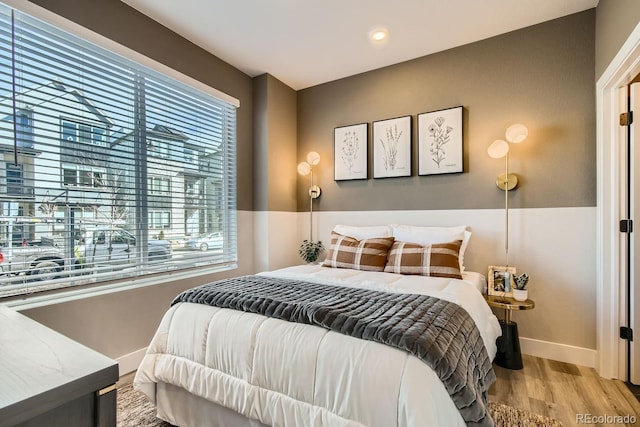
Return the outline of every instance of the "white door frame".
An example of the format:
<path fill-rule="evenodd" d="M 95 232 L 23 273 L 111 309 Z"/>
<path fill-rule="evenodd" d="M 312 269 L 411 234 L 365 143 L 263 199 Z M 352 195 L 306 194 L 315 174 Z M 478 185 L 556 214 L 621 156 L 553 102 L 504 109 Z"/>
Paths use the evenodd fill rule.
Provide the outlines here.
<path fill-rule="evenodd" d="M 623 275 L 624 260 L 621 256 L 623 240 L 619 231 L 619 220 L 623 218 L 626 199 L 625 165 L 623 161 L 626 155 L 624 128 L 619 126 L 619 114 L 625 110 L 621 97 L 621 90 L 626 95 L 626 87 L 640 71 L 640 24 L 638 24 L 613 60 L 596 83 L 597 155 L 597 330 L 597 343 L 598 359 L 596 368 L 602 377 L 624 379 L 626 355 L 624 351 L 624 343 L 619 338 L 621 299 L 625 294 Z M 637 114 L 635 120 L 640 120 Z"/>

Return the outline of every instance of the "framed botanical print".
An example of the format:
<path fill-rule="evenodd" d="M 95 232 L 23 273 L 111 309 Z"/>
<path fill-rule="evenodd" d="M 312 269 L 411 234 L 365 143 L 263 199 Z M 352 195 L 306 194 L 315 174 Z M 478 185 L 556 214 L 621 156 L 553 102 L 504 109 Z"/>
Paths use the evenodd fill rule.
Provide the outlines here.
<path fill-rule="evenodd" d="M 463 126 L 462 119 L 463 107 L 455 107 L 453 108 L 419 114 L 418 119 L 418 175 L 426 175 L 456 173 L 463 172 Z"/>
<path fill-rule="evenodd" d="M 334 181 L 344 180 L 367 179 L 368 153 L 368 123 L 364 123 L 341 127 L 334 128 Z"/>
<path fill-rule="evenodd" d="M 373 122 L 372 138 L 373 166 L 373 178 L 380 178 L 411 176 L 411 116 L 405 116 L 396 118 Z"/>

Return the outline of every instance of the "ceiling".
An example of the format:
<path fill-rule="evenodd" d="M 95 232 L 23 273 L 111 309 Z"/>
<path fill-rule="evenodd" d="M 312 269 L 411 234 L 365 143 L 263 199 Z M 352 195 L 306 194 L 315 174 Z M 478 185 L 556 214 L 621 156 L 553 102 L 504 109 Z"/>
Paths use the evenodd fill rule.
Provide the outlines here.
<path fill-rule="evenodd" d="M 121 0 L 129 5 L 244 72 L 253 77 L 267 72 L 297 90 L 434 53 L 595 7 L 597 0 L 331 0 Z M 391 35 L 386 42 L 375 44 L 369 41 L 368 34 L 375 27 L 385 27 Z"/>

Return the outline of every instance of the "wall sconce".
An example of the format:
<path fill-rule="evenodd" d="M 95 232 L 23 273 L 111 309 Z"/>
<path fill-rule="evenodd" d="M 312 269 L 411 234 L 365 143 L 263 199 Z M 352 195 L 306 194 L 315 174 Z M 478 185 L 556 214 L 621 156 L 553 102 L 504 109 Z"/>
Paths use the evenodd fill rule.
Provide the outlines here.
<path fill-rule="evenodd" d="M 303 176 L 310 175 L 310 185 L 308 191 L 310 198 L 310 241 L 312 241 L 312 230 L 313 214 L 312 216 L 313 208 L 313 200 L 321 196 L 321 189 L 318 185 L 314 185 L 313 178 L 313 167 L 319 164 L 320 160 L 320 156 L 316 151 L 311 151 L 306 155 L 306 160 L 298 164 L 297 169 L 298 173 Z"/>
<path fill-rule="evenodd" d="M 504 157 L 505 159 L 505 173 L 498 176 L 496 180 L 497 187 L 505 192 L 505 245 L 506 265 L 508 266 L 509 225 L 508 206 L 508 192 L 516 188 L 518 182 L 517 175 L 509 173 L 509 157 L 510 143 L 520 143 L 526 139 L 528 135 L 528 131 L 527 127 L 521 124 L 515 124 L 508 127 L 505 134 L 506 141 L 502 140 L 496 140 L 488 147 L 488 153 L 490 157 L 498 159 Z"/>

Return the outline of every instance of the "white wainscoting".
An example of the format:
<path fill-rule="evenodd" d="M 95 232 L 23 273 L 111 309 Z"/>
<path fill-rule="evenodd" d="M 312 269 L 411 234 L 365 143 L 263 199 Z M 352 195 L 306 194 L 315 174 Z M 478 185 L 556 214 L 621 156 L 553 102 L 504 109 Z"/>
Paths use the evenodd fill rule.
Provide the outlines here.
<path fill-rule="evenodd" d="M 254 243 L 253 247 L 254 271 L 258 272 L 277 269 L 297 264 L 301 262 L 297 252 L 299 246 L 303 239 L 308 237 L 308 226 L 307 230 L 307 236 L 300 238 L 298 223 L 303 219 L 300 213 L 275 211 L 254 212 Z M 243 256 L 242 252 L 239 257 Z"/>
<path fill-rule="evenodd" d="M 517 267 L 517 273 L 528 272 L 531 277 L 529 294 L 536 304 L 535 310 L 514 313 L 513 317 L 519 326 L 523 352 L 556 360 L 594 367 L 596 355 L 596 207 L 563 208 L 509 209 L 509 265 Z M 431 226 L 445 226 L 468 225 L 473 232 L 465 258 L 466 269 L 486 274 L 489 265 L 504 265 L 504 209 L 487 210 L 407 211 L 366 211 L 314 212 L 314 239 L 320 239 L 328 246 L 331 230 L 336 224 L 359 225 L 405 224 Z M 309 235 L 309 213 L 299 213 L 298 243 Z M 501 316 L 501 310 L 496 310 L 497 315 Z"/>
<path fill-rule="evenodd" d="M 521 337 L 520 342 L 522 353 L 538 357 L 594 368 L 596 367 L 596 362 L 597 354 L 596 350 L 584 348 Z M 147 349 L 146 347 L 139 350 L 117 358 L 116 360 L 119 364 L 119 375 L 123 376 L 136 370 L 140 364 Z"/>
<path fill-rule="evenodd" d="M 596 207 L 581 207 L 574 208 L 510 209 L 510 265 L 516 266 L 518 273 L 528 272 L 531 277 L 529 296 L 537 303 L 534 310 L 514 313 L 513 318 L 518 323 L 523 353 L 584 366 L 595 367 L 597 358 L 596 345 Z M 314 240 L 321 239 L 328 247 L 331 229 L 337 224 L 357 225 L 406 224 L 432 226 L 468 225 L 473 232 L 465 258 L 466 269 L 485 273 L 489 265 L 502 265 L 504 261 L 504 210 L 488 210 L 314 212 Z M 297 250 L 302 240 L 309 238 L 309 212 L 254 212 L 244 214 L 240 232 L 243 242 L 247 240 L 252 222 L 254 272 L 270 270 L 301 263 Z M 144 354 L 145 348 L 117 358 L 121 375 L 136 369 Z M 244 263 L 248 254 L 240 253 L 240 263 Z M 253 220 L 247 221 L 246 215 L 253 215 Z"/>
<path fill-rule="evenodd" d="M 131 353 L 115 358 L 119 365 L 119 376 L 121 377 L 127 374 L 137 370 L 146 352 L 147 346 Z"/>
<path fill-rule="evenodd" d="M 588 367 L 592 368 L 596 368 L 597 356 L 597 351 L 594 349 L 590 349 L 563 344 L 544 341 L 524 337 L 520 337 L 521 353 L 534 356 Z"/>

